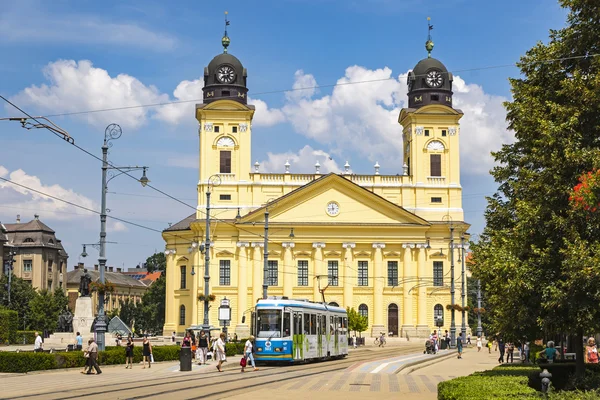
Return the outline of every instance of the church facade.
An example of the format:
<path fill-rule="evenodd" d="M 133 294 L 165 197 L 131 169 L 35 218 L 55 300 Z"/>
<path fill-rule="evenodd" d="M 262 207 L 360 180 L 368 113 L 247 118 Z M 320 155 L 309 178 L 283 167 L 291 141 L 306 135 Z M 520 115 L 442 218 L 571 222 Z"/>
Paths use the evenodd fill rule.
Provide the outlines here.
<path fill-rule="evenodd" d="M 452 75 L 441 62 L 431 57 L 432 41 L 427 41 L 428 57 L 418 62 L 408 77 L 409 106 L 401 110 L 398 120 L 398 140 L 402 140 L 404 154 L 398 158 L 397 175 L 375 174 L 354 174 L 347 169 L 342 173 L 320 174 L 318 162 L 312 174 L 291 174 L 288 162 L 282 168 L 282 173 L 263 173 L 251 157 L 253 106 L 247 104 L 247 72 L 240 60 L 227 52 L 229 37 L 223 39 L 224 52 L 216 56 L 204 70 L 204 101 L 196 107 L 200 151 L 197 212 L 163 231 L 167 254 L 165 335 L 202 325 L 204 317 L 205 250 L 209 257 L 209 293 L 215 297 L 210 303 L 209 320 L 211 325 L 219 326 L 218 309 L 221 300 L 227 297 L 232 308 L 230 330 L 242 338 L 249 334 L 249 317 L 256 300 L 263 297 L 263 283 L 267 284 L 267 296 L 283 296 L 352 307 L 369 320 L 367 334 L 378 335 L 381 331 L 404 337 L 425 337 L 434 329 L 450 329 L 451 267 L 454 263 L 455 303 L 461 302 L 461 263 L 464 259 L 460 239 L 468 240 L 468 224 L 464 221 L 460 180 L 459 148 L 461 111 L 452 107 Z M 209 247 L 204 250 L 206 239 L 207 192 L 210 193 Z M 456 311 L 456 327 L 461 325 L 461 313 Z M 265 242 L 265 223 L 268 219 L 268 238 Z"/>

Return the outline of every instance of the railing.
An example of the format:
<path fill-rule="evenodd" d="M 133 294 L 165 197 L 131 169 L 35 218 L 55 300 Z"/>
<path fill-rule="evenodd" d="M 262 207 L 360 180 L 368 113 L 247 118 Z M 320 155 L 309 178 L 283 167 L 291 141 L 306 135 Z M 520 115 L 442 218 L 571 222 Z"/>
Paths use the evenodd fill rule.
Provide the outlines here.
<path fill-rule="evenodd" d="M 445 182 L 445 177 L 427 177 L 427 180 L 428 184 L 444 184 Z"/>

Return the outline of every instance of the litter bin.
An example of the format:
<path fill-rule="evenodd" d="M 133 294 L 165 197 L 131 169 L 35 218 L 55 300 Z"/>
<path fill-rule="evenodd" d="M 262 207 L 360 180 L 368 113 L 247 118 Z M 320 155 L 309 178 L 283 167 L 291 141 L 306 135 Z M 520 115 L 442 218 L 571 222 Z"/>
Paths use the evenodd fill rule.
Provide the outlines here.
<path fill-rule="evenodd" d="M 192 369 L 192 356 L 191 347 L 182 347 L 180 350 L 180 371 L 191 371 Z"/>
<path fill-rule="evenodd" d="M 441 340 L 441 350 L 443 350 L 447 349 L 447 344 L 446 340 Z"/>

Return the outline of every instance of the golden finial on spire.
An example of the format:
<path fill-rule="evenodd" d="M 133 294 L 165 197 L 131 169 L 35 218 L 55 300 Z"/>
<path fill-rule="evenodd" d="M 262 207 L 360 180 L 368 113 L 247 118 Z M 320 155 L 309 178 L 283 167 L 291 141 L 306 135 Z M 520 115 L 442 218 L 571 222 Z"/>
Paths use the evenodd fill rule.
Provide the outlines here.
<path fill-rule="evenodd" d="M 428 17 L 427 17 L 428 25 L 428 37 L 425 46 L 428 53 L 428 57 L 430 58 L 431 56 L 431 52 L 434 46 L 434 43 L 431 38 L 431 32 L 433 28 L 433 24 L 432 26 L 430 22 L 432 18 Z"/>
<path fill-rule="evenodd" d="M 227 53 L 227 49 L 230 43 L 230 40 L 227 33 L 227 26 L 231 25 L 230 24 L 230 22 L 227 18 L 228 14 L 228 11 L 225 11 L 225 28 L 224 35 L 222 39 L 222 44 L 224 48 L 224 53 Z"/>

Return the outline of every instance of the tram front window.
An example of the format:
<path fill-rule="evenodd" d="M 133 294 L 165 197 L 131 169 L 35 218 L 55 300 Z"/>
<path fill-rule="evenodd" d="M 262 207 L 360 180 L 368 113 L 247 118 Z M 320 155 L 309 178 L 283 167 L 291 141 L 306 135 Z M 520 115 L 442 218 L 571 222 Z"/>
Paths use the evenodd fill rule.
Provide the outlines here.
<path fill-rule="evenodd" d="M 257 318 L 258 329 L 257 336 L 259 338 L 281 338 L 282 320 L 282 312 L 279 310 L 259 310 Z"/>

